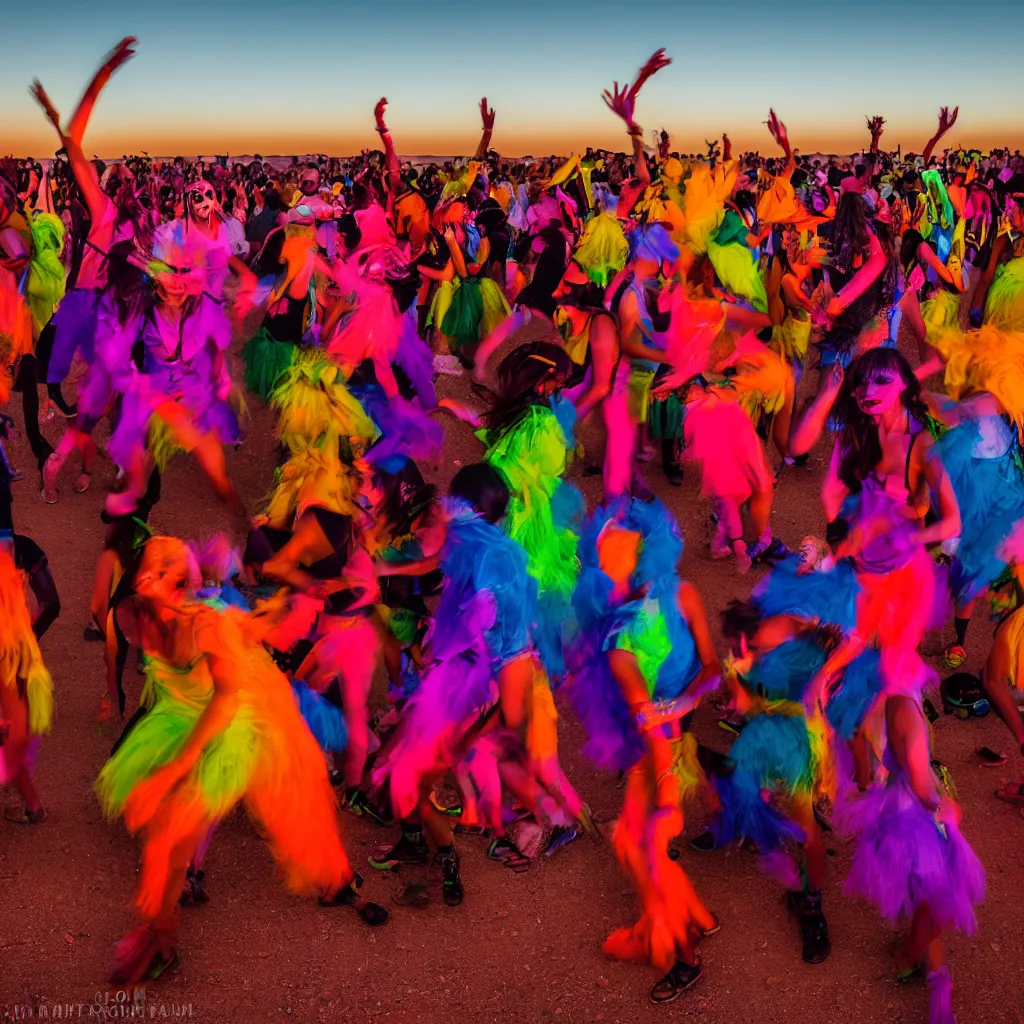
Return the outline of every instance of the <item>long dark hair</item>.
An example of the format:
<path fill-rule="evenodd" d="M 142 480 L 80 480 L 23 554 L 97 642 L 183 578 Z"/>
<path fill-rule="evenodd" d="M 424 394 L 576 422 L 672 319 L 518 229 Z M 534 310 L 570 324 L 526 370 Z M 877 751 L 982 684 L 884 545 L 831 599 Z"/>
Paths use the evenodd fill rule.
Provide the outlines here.
<path fill-rule="evenodd" d="M 839 440 L 840 463 L 838 469 L 839 478 L 851 493 L 860 493 L 864 480 L 871 475 L 882 456 L 877 424 L 860 408 L 855 393 L 864 381 L 878 372 L 888 371 L 899 375 L 905 387 L 900 397 L 901 403 L 909 415 L 923 425 L 927 420 L 928 412 L 921 396 L 921 386 L 906 358 L 895 349 L 875 348 L 860 355 L 848 369 L 835 406 L 835 415 L 844 423 Z"/>
<path fill-rule="evenodd" d="M 493 432 L 501 432 L 521 417 L 528 407 L 543 400 L 537 389 L 546 381 L 554 377 L 565 381 L 572 372 L 573 364 L 563 348 L 549 342 L 537 341 L 519 346 L 505 357 L 497 371 L 497 386 L 493 403 L 485 418 L 486 425 Z"/>
<path fill-rule="evenodd" d="M 141 313 L 148 300 L 151 301 L 149 280 L 138 267 L 128 260 L 130 256 L 137 251 L 133 241 L 126 240 L 111 247 L 108 257 L 107 267 L 108 281 L 108 294 L 114 303 L 119 324 L 124 327 L 132 317 Z"/>
<path fill-rule="evenodd" d="M 379 468 L 374 472 L 383 494 L 378 512 L 386 521 L 392 538 L 398 539 L 410 535 L 416 521 L 431 510 L 437 503 L 437 487 L 425 482 L 420 471 L 414 461 L 406 459 L 400 469 L 390 472 Z"/>
<path fill-rule="evenodd" d="M 867 203 L 859 193 L 845 192 L 840 198 L 836 209 L 830 263 L 843 274 L 853 273 L 856 256 L 864 256 L 868 249 L 872 232 L 869 225 Z"/>

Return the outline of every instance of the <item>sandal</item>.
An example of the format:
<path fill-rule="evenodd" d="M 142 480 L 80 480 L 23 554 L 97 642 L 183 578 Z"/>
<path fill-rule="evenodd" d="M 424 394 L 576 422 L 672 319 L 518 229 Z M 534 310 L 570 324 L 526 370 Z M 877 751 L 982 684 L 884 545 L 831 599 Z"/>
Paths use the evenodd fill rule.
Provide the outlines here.
<path fill-rule="evenodd" d="M 523 873 L 529 870 L 532 866 L 532 859 L 526 856 L 513 846 L 505 858 L 505 865 L 517 873 Z"/>
<path fill-rule="evenodd" d="M 688 964 L 680 960 L 671 968 L 669 972 L 650 989 L 649 998 L 651 1002 L 659 1005 L 670 1003 L 695 984 L 702 974 L 702 965 L 699 957 L 694 964 Z"/>
<path fill-rule="evenodd" d="M 497 861 L 504 861 L 515 847 L 507 837 L 498 837 L 492 841 L 487 850 L 486 855 L 489 859 Z"/>
<path fill-rule="evenodd" d="M 18 824 L 41 824 L 46 818 L 46 812 L 45 808 L 41 807 L 36 811 L 31 811 L 26 807 L 17 808 L 15 807 L 7 807 L 4 811 L 3 816 L 6 821 Z"/>

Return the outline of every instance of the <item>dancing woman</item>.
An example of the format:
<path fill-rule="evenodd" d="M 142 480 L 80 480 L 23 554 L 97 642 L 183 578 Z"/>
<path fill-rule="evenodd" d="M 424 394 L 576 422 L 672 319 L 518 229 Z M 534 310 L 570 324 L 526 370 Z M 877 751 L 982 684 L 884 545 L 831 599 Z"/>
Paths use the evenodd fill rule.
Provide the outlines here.
<path fill-rule="evenodd" d="M 129 831 L 143 836 L 143 864 L 134 901 L 141 923 L 118 944 L 112 982 L 124 985 L 165 969 L 177 959 L 172 944 L 178 928 L 178 904 L 189 865 L 217 822 L 242 801 L 266 838 L 289 890 L 359 907 L 351 885 L 354 875 L 341 843 L 336 804 L 321 751 L 302 720 L 289 685 L 238 611 L 219 612 L 191 597 L 197 577 L 186 544 L 173 538 L 153 538 L 147 543 L 131 583 L 134 593 L 120 601 L 116 614 L 129 641 L 143 649 L 147 666 L 146 711 L 124 737 L 97 779 L 97 792 L 108 816 L 122 816 Z M 381 923 L 387 912 L 379 907 L 369 923 Z"/>
<path fill-rule="evenodd" d="M 49 337 L 40 337 L 38 371 L 43 371 L 51 399 L 63 406 L 59 387 L 68 374 L 77 351 L 88 364 L 93 362 L 98 328 L 98 302 L 109 283 L 109 260 L 115 243 L 136 239 L 142 245 L 148 244 L 153 227 L 148 212 L 139 204 L 131 179 L 111 178 L 108 184 L 114 195 L 108 195 L 101 185 L 95 165 L 83 155 L 84 134 L 97 99 L 114 72 L 134 56 L 134 38 L 128 36 L 115 47 L 90 82 L 66 130 L 61 127 L 59 115 L 41 84 L 36 80 L 31 90 L 56 130 L 67 153 L 75 181 L 89 212 L 89 225 L 78 265 L 73 265 L 70 280 L 72 285 L 48 329 Z M 42 467 L 42 497 L 48 503 L 56 502 L 56 480 L 64 463 L 75 447 L 81 450 L 86 467 L 76 483 L 76 492 L 88 488 L 93 453 L 90 430 L 77 423 L 70 429 Z M 39 412 L 28 407 L 33 404 L 35 383 L 26 376 L 21 381 L 26 408 L 26 423 Z"/>
<path fill-rule="evenodd" d="M 720 674 L 702 601 L 693 588 L 679 581 L 674 569 L 682 548 L 677 526 L 662 506 L 621 498 L 596 512 L 587 522 L 582 551 L 584 567 L 573 601 L 576 626 L 568 651 L 572 670 L 571 699 L 589 737 L 584 751 L 601 767 L 626 772 L 624 803 L 612 836 L 615 853 L 641 901 L 641 916 L 635 925 L 618 929 L 605 940 L 604 953 L 617 959 L 649 964 L 668 973 L 649 991 L 652 1003 L 670 1003 L 697 981 L 703 971 L 696 944 L 719 929 L 719 922 L 706 908 L 680 866 L 669 857 L 668 843 L 683 830 L 682 802 L 687 790 L 697 789 L 701 776 L 696 759 L 696 746 L 685 725 L 703 689 Z"/>
<path fill-rule="evenodd" d="M 933 452 L 934 443 L 925 428 L 927 416 L 918 381 L 903 356 L 891 349 L 874 349 L 860 356 L 848 371 L 835 410 L 845 426 L 836 443 L 822 497 L 828 522 L 838 520 L 848 497 L 856 498 L 848 534 L 836 549 L 836 558 L 853 558 L 859 589 L 856 626 L 826 663 L 809 690 L 808 707 L 828 700 L 825 689 L 829 681 L 868 645 L 879 647 L 882 687 L 895 694 L 901 686 L 920 689 L 927 672 L 917 650 L 934 610 L 935 570 L 925 546 L 945 541 L 961 533 L 961 518 L 950 479 Z M 931 492 L 939 510 L 934 523 L 922 525 Z"/>

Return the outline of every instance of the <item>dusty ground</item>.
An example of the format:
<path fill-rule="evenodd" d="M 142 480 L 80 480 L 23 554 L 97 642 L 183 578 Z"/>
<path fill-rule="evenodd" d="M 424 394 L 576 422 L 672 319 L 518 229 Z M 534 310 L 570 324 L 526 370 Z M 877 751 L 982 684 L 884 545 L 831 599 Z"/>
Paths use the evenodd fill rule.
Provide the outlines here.
<path fill-rule="evenodd" d="M 634 918 L 636 903 L 606 841 L 581 840 L 521 876 L 485 859 L 483 840 L 462 840 L 465 904 L 450 910 L 439 901 L 423 911 L 396 909 L 387 928 L 370 931 L 345 909 L 326 910 L 287 895 L 275 882 L 271 858 L 243 815 L 237 812 L 219 830 L 206 865 L 211 904 L 183 914 L 181 969 L 149 989 L 151 1012 L 191 1006 L 192 1017 L 208 1021 L 256 1020 L 442 1022 L 637 1022 L 686 1018 L 714 1024 L 749 1022 L 920 1022 L 927 1017 L 927 991 L 920 982 L 901 987 L 892 980 L 888 958 L 895 938 L 870 907 L 842 896 L 850 849 L 846 840 L 832 839 L 825 903 L 835 948 L 827 965 L 802 963 L 797 923 L 787 916 L 779 888 L 760 874 L 751 856 L 735 851 L 701 855 L 681 844 L 683 866 L 725 927 L 702 947 L 707 972 L 696 988 L 667 1009 L 652 1007 L 645 995 L 657 972 L 603 959 L 600 946 L 608 931 Z M 139 852 L 120 826 L 104 823 L 90 787 L 120 726 L 96 723 L 96 708 L 104 686 L 100 647 L 82 643 L 93 567 L 103 536 L 98 514 L 113 468 L 101 461 L 92 492 L 74 496 L 70 466 L 56 507 L 41 503 L 26 444 L 17 442 L 11 455 L 26 477 L 16 485 L 15 525 L 45 547 L 61 594 L 64 610 L 42 645 L 57 686 L 58 721 L 42 748 L 37 777 L 50 819 L 34 829 L 0 821 L 0 1007 L 29 1002 L 82 1004 L 81 1016 L 104 987 L 115 941 L 132 923 L 129 903 Z M 988 869 L 988 893 L 975 938 L 948 937 L 958 1019 L 971 1024 L 1024 1021 L 1024 934 L 1017 909 L 1024 878 L 1024 823 L 1014 809 L 993 799 L 992 790 L 1021 771 L 1019 759 L 995 770 L 977 767 L 976 746 L 1011 749 L 1007 731 L 992 717 L 964 723 L 944 717 L 935 728 L 936 754 L 951 767 L 965 808 L 964 830 Z M 680 489 L 669 487 L 656 467 L 648 479 L 681 521 L 688 546 L 682 571 L 698 585 L 713 612 L 752 583 L 706 557 L 705 509 L 692 473 Z M 165 477 L 165 497 L 152 516 L 157 529 L 187 537 L 237 527 L 211 496 L 193 463 L 177 460 Z M 789 544 L 824 528 L 817 497 L 826 451 L 819 445 L 806 469 L 785 470 L 773 519 L 776 531 Z M 272 463 L 269 415 L 255 401 L 248 439 L 228 463 L 246 501 L 254 504 L 268 488 Z M 621 798 L 614 779 L 596 772 L 578 753 L 581 731 L 567 712 L 561 744 L 568 773 L 597 814 L 612 817 Z M 467 429 L 449 424 L 448 459 L 438 478 L 479 456 L 479 446 Z M 345 840 L 358 865 L 386 833 L 346 815 Z M 980 612 L 969 637 L 970 669 L 979 669 L 992 631 Z M 367 893 L 386 904 L 399 879 L 365 868 Z M 729 744 L 708 707 L 698 713 L 698 734 L 722 750 Z M 600 451 L 600 428 L 588 425 L 582 436 L 592 451 Z M 598 496 L 598 480 L 577 480 L 592 507 Z M 445 382 L 443 392 L 465 395 L 465 381 Z M 696 814 L 687 823 L 687 839 L 701 827 Z M 927 653 L 937 654 L 944 640 L 932 636 Z"/>

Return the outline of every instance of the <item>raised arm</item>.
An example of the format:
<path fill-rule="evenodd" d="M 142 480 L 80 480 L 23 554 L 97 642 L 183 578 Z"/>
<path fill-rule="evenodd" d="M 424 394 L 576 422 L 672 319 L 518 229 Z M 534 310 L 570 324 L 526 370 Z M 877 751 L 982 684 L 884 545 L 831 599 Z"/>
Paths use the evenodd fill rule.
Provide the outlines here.
<path fill-rule="evenodd" d="M 384 115 L 387 104 L 387 97 L 382 97 L 376 105 L 374 112 L 376 124 L 376 130 L 380 137 L 385 151 L 385 182 L 392 195 L 396 197 L 401 188 L 401 178 L 399 161 L 388 129 L 384 121 Z"/>
<path fill-rule="evenodd" d="M 603 99 L 610 110 L 622 119 L 632 140 L 634 163 L 635 182 L 623 187 L 618 210 L 619 217 L 626 217 L 650 183 L 650 176 L 642 141 L 643 131 L 634 118 L 636 99 L 644 83 L 652 76 L 671 62 L 665 55 L 664 49 L 658 49 L 640 70 L 633 84 L 621 90 L 617 81 L 613 83 L 613 90 L 604 90 Z"/>
<path fill-rule="evenodd" d="M 30 90 L 43 109 L 47 117 L 56 129 L 67 152 L 75 178 L 83 194 L 94 224 L 98 224 L 106 211 L 108 201 L 103 194 L 95 168 L 85 157 L 82 147 L 85 129 L 99 93 L 109 80 L 114 71 L 134 55 L 134 37 L 125 37 L 108 56 L 89 84 L 65 132 L 61 127 L 59 116 L 42 85 L 38 80 L 34 82 Z"/>
<path fill-rule="evenodd" d="M 484 160 L 489 149 L 495 120 L 495 110 L 488 107 L 487 98 L 483 97 L 480 102 L 480 109 L 482 124 L 482 135 L 474 157 L 475 160 Z"/>
<path fill-rule="evenodd" d="M 927 143 L 922 156 L 924 169 L 926 170 L 934 148 L 937 143 L 956 122 L 959 109 L 957 105 L 951 113 L 947 107 L 942 107 L 939 113 L 938 124 L 936 132 Z"/>
<path fill-rule="evenodd" d="M 777 116 L 774 109 L 770 109 L 768 119 L 765 123 L 772 136 L 783 151 L 787 160 L 780 177 L 788 180 L 795 169 L 796 163 L 785 125 Z"/>
<path fill-rule="evenodd" d="M 885 118 L 877 115 L 865 118 L 866 125 L 869 131 L 871 139 L 869 154 L 869 158 L 867 162 L 868 168 L 869 178 L 873 177 L 875 170 L 875 166 L 879 149 L 879 140 L 884 131 Z"/>

